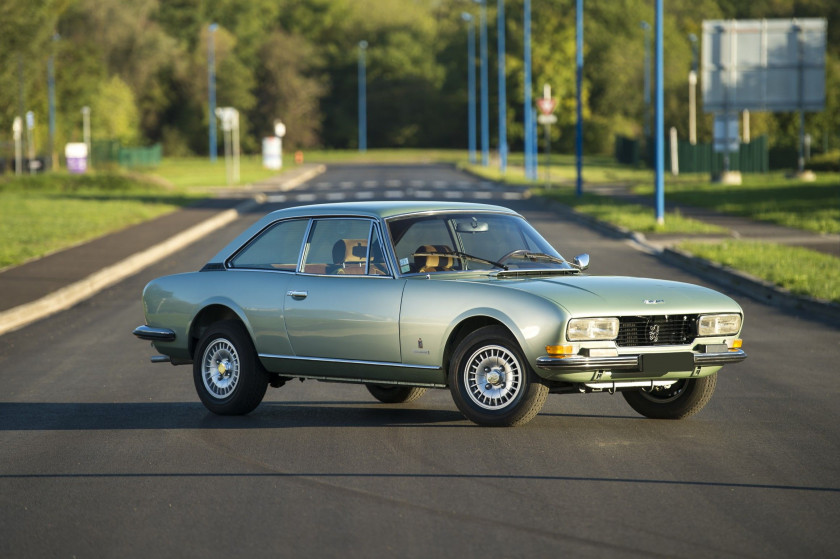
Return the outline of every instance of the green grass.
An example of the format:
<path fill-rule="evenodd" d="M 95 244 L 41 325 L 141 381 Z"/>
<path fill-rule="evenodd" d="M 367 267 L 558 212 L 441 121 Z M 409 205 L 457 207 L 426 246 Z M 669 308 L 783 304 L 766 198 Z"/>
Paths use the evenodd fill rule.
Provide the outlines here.
<path fill-rule="evenodd" d="M 492 180 L 502 180 L 510 184 L 531 187 L 534 193 L 557 201 L 571 207 L 580 212 L 610 223 L 635 231 L 648 233 L 697 234 L 727 234 L 728 230 L 721 227 L 684 217 L 677 212 L 670 212 L 666 214 L 664 226 L 656 222 L 654 211 L 651 208 L 585 192 L 579 198 L 563 174 L 574 176 L 574 170 L 563 167 L 551 168 L 552 188 L 547 190 L 544 182 L 527 181 L 524 176 L 524 169 L 516 165 L 519 158 L 512 157 L 507 172 L 503 174 L 495 167 L 486 167 L 461 163 L 462 167 L 474 173 Z M 616 165 L 611 165 L 601 157 L 601 167 L 594 167 L 584 171 L 586 177 L 597 177 L 605 182 L 630 181 L 634 177 L 645 176 L 649 171 L 629 169 Z M 540 168 L 540 179 L 545 178 Z M 559 160 L 559 156 L 552 158 L 552 161 Z"/>
<path fill-rule="evenodd" d="M 754 241 L 742 241 L 734 240 L 721 243 L 684 242 L 679 244 L 679 248 L 695 255 L 748 273 L 799 294 L 840 303 L 840 259 L 805 248 Z"/>
<path fill-rule="evenodd" d="M 224 158 L 220 156 L 215 163 L 211 163 L 207 157 L 180 157 L 178 158 L 164 158 L 158 168 L 154 171 L 155 175 L 179 188 L 206 187 L 226 187 L 228 183 Z M 240 184 L 247 184 L 277 175 L 282 172 L 264 169 L 262 165 L 262 159 L 258 156 L 241 156 L 240 161 Z M 284 167 L 288 168 L 294 161 L 284 156 Z"/>
<path fill-rule="evenodd" d="M 711 183 L 707 179 L 686 183 L 666 185 L 666 200 L 687 205 L 709 208 L 721 212 L 819 233 L 840 233 L 840 173 L 820 173 L 815 182 L 801 182 L 786 178 L 782 173 L 771 173 L 764 175 L 744 175 L 742 185 L 726 185 Z M 649 184 L 637 184 L 633 191 L 639 194 L 652 194 L 654 188 Z"/>
<path fill-rule="evenodd" d="M 167 213 L 195 200 L 196 196 L 187 194 L 144 176 L 113 173 L 94 173 L 83 175 L 73 175 L 64 173 L 51 174 L 0 179 L 0 239 L 0 269 L 27 261 Z"/>
<path fill-rule="evenodd" d="M 684 217 L 677 212 L 666 212 L 665 223 L 661 225 L 656 222 L 654 211 L 650 208 L 642 205 L 626 203 L 607 197 L 585 193 L 579 198 L 571 188 L 556 188 L 549 191 L 535 189 L 535 193 L 562 203 L 573 208 L 577 211 L 633 231 L 648 233 L 694 234 L 727 234 L 728 230 L 721 227 Z"/>

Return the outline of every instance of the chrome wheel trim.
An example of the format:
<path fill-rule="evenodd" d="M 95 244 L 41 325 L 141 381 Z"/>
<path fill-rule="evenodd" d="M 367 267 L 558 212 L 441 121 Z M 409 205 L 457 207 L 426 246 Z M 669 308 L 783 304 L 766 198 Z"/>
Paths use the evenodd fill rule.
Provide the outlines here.
<path fill-rule="evenodd" d="M 654 403 L 661 404 L 672 402 L 680 398 L 683 394 L 687 385 L 686 379 L 682 379 L 671 385 L 666 387 L 657 387 L 640 391 L 641 395 L 646 399 Z"/>
<path fill-rule="evenodd" d="M 504 347 L 496 345 L 482 347 L 473 353 L 467 361 L 463 371 L 463 379 L 465 388 L 470 400 L 476 405 L 486 410 L 497 411 L 505 409 L 517 398 L 523 387 L 523 372 L 519 361 L 511 351 Z"/>
<path fill-rule="evenodd" d="M 204 387 L 209 395 L 220 400 L 229 397 L 237 387 L 241 376 L 241 363 L 236 347 L 228 340 L 224 338 L 217 338 L 208 344 L 202 358 L 202 378 Z"/>

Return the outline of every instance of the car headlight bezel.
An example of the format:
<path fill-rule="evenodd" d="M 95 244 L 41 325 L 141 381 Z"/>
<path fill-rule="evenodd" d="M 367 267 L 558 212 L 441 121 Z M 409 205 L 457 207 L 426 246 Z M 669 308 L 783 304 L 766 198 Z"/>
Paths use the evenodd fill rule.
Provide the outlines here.
<path fill-rule="evenodd" d="M 567 323 L 566 336 L 568 341 L 609 341 L 617 339 L 619 328 L 619 319 L 616 317 L 593 317 L 589 318 L 573 318 Z"/>
<path fill-rule="evenodd" d="M 737 313 L 720 313 L 716 314 L 711 314 L 699 315 L 697 321 L 697 337 L 723 336 L 736 335 L 740 332 L 742 324 L 742 316 Z"/>

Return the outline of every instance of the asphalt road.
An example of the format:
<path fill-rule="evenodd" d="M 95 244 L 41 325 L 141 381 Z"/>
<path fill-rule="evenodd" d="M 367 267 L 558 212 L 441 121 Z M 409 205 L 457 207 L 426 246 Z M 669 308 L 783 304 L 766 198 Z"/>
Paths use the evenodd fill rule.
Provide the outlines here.
<path fill-rule="evenodd" d="M 637 416 L 619 395 L 553 395 L 532 423 L 517 429 L 481 429 L 461 418 L 447 391 L 432 391 L 408 406 L 377 404 L 361 386 L 296 381 L 269 392 L 263 404 L 247 417 L 217 417 L 205 411 L 194 392 L 190 368 L 150 364 L 151 347 L 130 335 L 143 318 L 139 295 L 146 281 L 160 275 L 197 269 L 220 247 L 265 211 L 296 202 L 298 193 L 313 195 L 313 201 L 368 191 L 396 199 L 429 190 L 445 200 L 448 192 L 510 206 L 523 213 L 566 258 L 585 251 L 592 255 L 592 274 L 640 275 L 701 283 L 706 282 L 579 224 L 565 222 L 533 200 L 503 197 L 506 191 L 446 168 L 348 167 L 332 169 L 282 201 L 278 199 L 155 266 L 58 315 L 0 338 L 0 557 L 218 557 L 222 556 L 443 557 L 840 557 L 840 413 L 837 377 L 840 358 L 840 329 L 736 296 L 746 312 L 744 363 L 722 369 L 713 401 L 699 414 L 685 421 L 654 421 Z"/>

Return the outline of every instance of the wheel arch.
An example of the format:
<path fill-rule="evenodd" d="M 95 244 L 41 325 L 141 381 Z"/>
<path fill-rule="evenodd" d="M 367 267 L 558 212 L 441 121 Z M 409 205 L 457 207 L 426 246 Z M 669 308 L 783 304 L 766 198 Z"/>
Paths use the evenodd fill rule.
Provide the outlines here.
<path fill-rule="evenodd" d="M 484 314 L 467 317 L 460 321 L 453 329 L 450 334 L 444 347 L 443 362 L 444 371 L 449 371 L 450 362 L 455 351 L 462 340 L 471 333 L 485 326 L 500 326 L 508 330 L 514 338 L 516 338 L 509 327 L 503 322 L 497 318 Z"/>
<path fill-rule="evenodd" d="M 216 323 L 223 321 L 235 321 L 241 324 L 245 329 L 253 342 L 253 335 L 243 316 L 239 313 L 230 305 L 219 302 L 215 302 L 206 305 L 197 313 L 190 325 L 189 332 L 188 350 L 190 355 L 194 355 L 197 344 L 206 329 Z"/>

